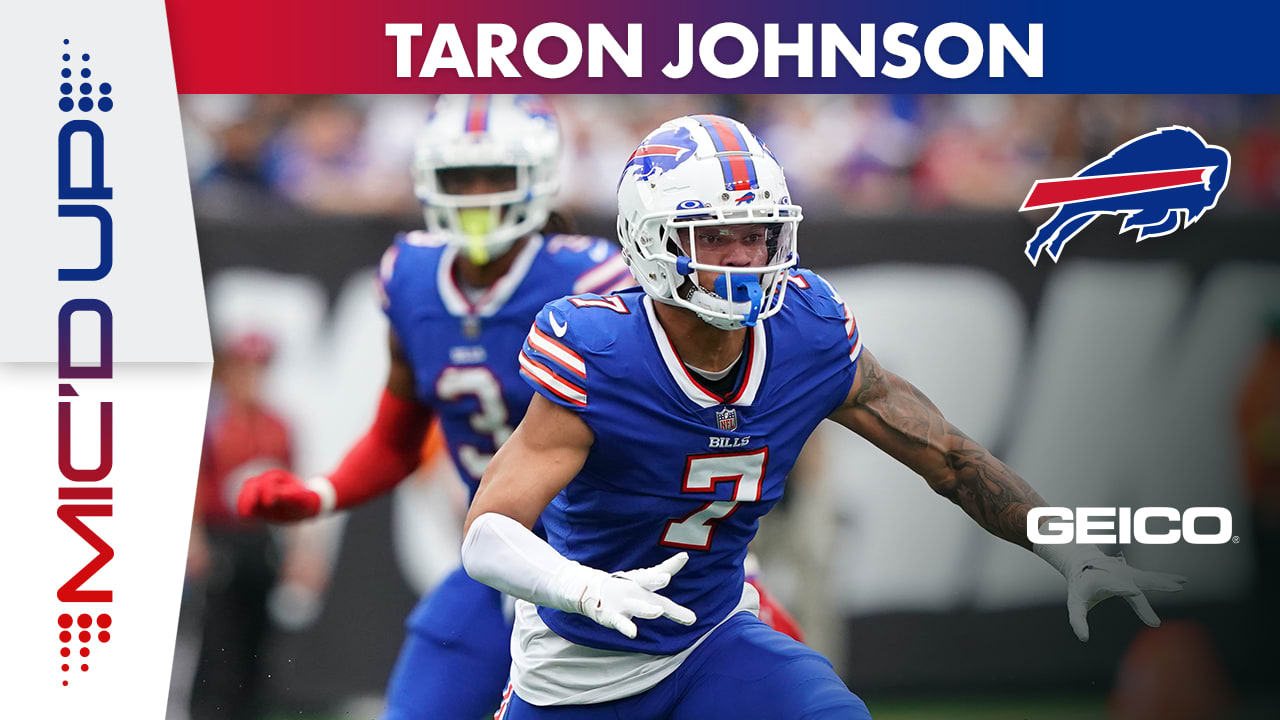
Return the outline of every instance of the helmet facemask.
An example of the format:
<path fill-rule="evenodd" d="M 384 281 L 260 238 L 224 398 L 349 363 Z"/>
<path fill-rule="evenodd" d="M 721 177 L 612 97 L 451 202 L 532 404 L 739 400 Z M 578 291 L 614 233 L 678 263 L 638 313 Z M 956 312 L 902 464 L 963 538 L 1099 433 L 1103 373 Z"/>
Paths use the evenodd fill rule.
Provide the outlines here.
<path fill-rule="evenodd" d="M 508 251 L 520 238 L 539 231 L 549 219 L 551 202 L 559 187 L 558 169 L 561 140 L 555 117 L 539 97 L 527 95 L 441 95 L 418 139 L 412 171 L 416 196 L 422 203 L 427 229 L 461 251 L 476 265 L 487 264 Z M 489 182 L 450 182 L 468 177 Z"/>
<path fill-rule="evenodd" d="M 545 198 L 555 190 L 535 192 L 534 169 L 528 166 L 496 166 L 441 167 L 420 174 L 418 190 L 428 231 L 445 235 L 451 244 L 459 247 L 474 264 L 484 265 L 508 251 L 518 239 L 536 231 L 544 225 L 549 214 L 549 208 Z M 506 182 L 488 184 L 508 189 L 479 193 L 455 192 L 459 173 L 478 173 L 494 177 L 503 176 Z"/>
<path fill-rule="evenodd" d="M 654 213 L 641 217 L 635 228 L 641 234 L 637 246 L 643 259 L 666 269 L 645 285 L 659 284 L 654 298 L 691 310 L 711 326 L 726 330 L 750 327 L 779 311 L 785 298 L 787 270 L 796 265 L 796 234 L 801 216 L 799 207 L 788 204 L 760 205 L 734 209 L 705 207 L 679 209 L 669 213 Z M 721 254 L 711 249 L 718 234 L 732 243 L 749 243 L 743 236 L 753 225 L 763 236 L 749 244 L 759 243 L 762 264 L 735 266 L 714 264 L 708 256 Z M 619 219 L 619 234 L 632 230 L 631 223 Z"/>

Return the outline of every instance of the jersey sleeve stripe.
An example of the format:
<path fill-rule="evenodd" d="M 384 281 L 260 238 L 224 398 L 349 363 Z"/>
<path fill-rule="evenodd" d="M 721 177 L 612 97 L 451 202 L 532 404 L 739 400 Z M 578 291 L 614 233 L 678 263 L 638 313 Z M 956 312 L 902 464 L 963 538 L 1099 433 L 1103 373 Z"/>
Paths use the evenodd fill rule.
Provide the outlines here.
<path fill-rule="evenodd" d="M 587 403 L 587 396 L 583 389 L 564 380 L 555 374 L 547 367 L 531 359 L 522 351 L 519 356 L 519 362 L 521 366 L 521 372 L 538 384 L 556 396 L 572 404 L 585 407 Z"/>
<path fill-rule="evenodd" d="M 609 259 L 580 275 L 574 284 L 572 294 L 581 294 L 589 292 L 611 280 L 622 271 L 629 271 L 620 254 L 616 254 Z"/>
<path fill-rule="evenodd" d="M 624 267 L 622 271 L 611 277 L 600 285 L 582 292 L 604 295 L 619 287 L 627 287 L 632 278 L 629 268 Z"/>
<path fill-rule="evenodd" d="M 859 332 L 855 332 L 852 337 L 853 345 L 849 356 L 851 360 L 856 362 L 862 350 L 862 344 Z"/>
<path fill-rule="evenodd" d="M 387 287 L 392 279 L 397 258 L 399 254 L 399 244 L 392 244 L 384 253 L 379 264 L 379 269 L 375 279 L 375 287 L 383 309 L 387 311 L 390 307 L 390 297 L 387 291 Z"/>
<path fill-rule="evenodd" d="M 535 324 L 528 337 L 529 344 L 535 349 L 582 378 L 586 379 L 586 366 L 582 357 L 540 330 Z"/>
<path fill-rule="evenodd" d="M 600 295 L 607 295 L 635 286 L 635 279 L 629 272 L 624 275 L 620 275 L 618 281 L 614 284 L 596 293 Z"/>

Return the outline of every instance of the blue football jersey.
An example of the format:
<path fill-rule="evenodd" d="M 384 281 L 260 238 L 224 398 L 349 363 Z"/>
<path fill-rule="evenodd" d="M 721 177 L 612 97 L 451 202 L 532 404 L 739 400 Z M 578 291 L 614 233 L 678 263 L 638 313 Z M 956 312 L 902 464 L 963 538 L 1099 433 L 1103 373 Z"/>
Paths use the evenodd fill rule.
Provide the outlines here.
<path fill-rule="evenodd" d="M 413 370 L 417 399 L 439 417 L 450 454 L 473 496 L 486 464 L 524 416 L 533 392 L 519 377 L 518 355 L 536 313 L 549 300 L 588 290 L 605 293 L 632 284 L 631 276 L 613 244 L 603 238 L 569 235 L 532 236 L 520 251 L 507 273 L 479 297 L 468 297 L 452 275 L 457 251 L 426 231 L 400 235 L 384 255 L 378 272 L 384 310 Z"/>
<path fill-rule="evenodd" d="M 582 295 L 551 302 L 538 315 L 520 354 L 521 373 L 539 394 L 578 413 L 594 434 L 594 443 L 580 472 L 551 503 L 541 518 L 550 543 L 567 558 L 610 572 L 653 566 L 683 549 L 691 560 L 662 593 L 697 613 L 697 622 L 687 627 L 664 618 L 638 622 L 639 634 L 633 641 L 578 614 L 539 607 L 541 619 L 557 634 L 573 642 L 595 648 L 666 655 L 682 651 L 726 617 L 740 600 L 744 578 L 743 560 L 761 518 L 781 497 L 787 476 L 811 431 L 843 402 L 852 385 L 861 344 L 854 318 L 828 284 L 810 271 L 794 271 L 781 311 L 748 331 L 736 387 L 724 398 L 703 387 L 686 369 L 656 317 L 652 300 L 636 287 L 610 296 Z"/>

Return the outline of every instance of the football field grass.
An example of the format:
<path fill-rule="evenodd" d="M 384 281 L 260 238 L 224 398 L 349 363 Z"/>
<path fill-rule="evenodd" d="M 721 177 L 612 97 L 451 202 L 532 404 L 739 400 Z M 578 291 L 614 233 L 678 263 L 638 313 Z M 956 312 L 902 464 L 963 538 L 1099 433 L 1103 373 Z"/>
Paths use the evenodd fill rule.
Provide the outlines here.
<path fill-rule="evenodd" d="M 1096 720 L 1104 717 L 1105 700 L 1100 697 L 1059 697 L 1039 698 L 1022 696 L 1006 698 L 932 698 L 925 700 L 912 699 L 908 697 L 872 699 L 869 705 L 874 720 Z M 374 720 L 349 713 L 305 714 L 293 714 L 277 713 L 268 720 Z"/>
<path fill-rule="evenodd" d="M 982 698 L 932 698 L 925 700 L 914 700 L 910 698 L 869 699 L 869 707 L 875 720 L 1093 720 L 1105 717 L 1105 700 L 1100 697 L 1042 697 L 1021 696 L 1005 698 L 998 697 Z"/>

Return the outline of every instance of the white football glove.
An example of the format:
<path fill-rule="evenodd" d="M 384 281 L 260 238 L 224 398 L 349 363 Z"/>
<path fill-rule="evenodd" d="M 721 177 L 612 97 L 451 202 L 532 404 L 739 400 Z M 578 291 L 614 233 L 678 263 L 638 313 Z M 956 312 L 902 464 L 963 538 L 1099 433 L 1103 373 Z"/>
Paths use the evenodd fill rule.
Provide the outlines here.
<path fill-rule="evenodd" d="M 1180 591 L 1187 578 L 1181 575 L 1141 570 L 1128 565 L 1122 556 L 1113 557 L 1105 555 L 1093 546 L 1037 545 L 1033 548 L 1035 552 L 1061 572 L 1067 578 L 1067 606 L 1070 625 L 1080 641 L 1087 642 L 1089 638 L 1087 612 L 1104 599 L 1116 596 L 1123 597 L 1147 626 L 1158 627 L 1161 621 L 1142 592 L 1148 590 L 1171 592 Z"/>
<path fill-rule="evenodd" d="M 688 560 L 688 553 L 682 552 L 653 567 L 609 574 L 579 565 L 572 572 L 582 578 L 584 587 L 577 604 L 577 611 L 603 626 L 611 628 L 632 639 L 637 636 L 637 627 L 632 618 L 652 619 L 666 617 L 680 624 L 689 625 L 696 621 L 696 615 L 690 610 L 655 592 L 666 587 L 674 575 L 682 569 Z"/>
<path fill-rule="evenodd" d="M 471 577 L 502 592 L 538 605 L 581 614 L 632 639 L 637 636 L 637 627 L 632 618 L 653 619 L 665 616 L 678 623 L 690 625 L 697 620 L 694 612 L 655 592 L 668 586 L 672 576 L 685 567 L 689 554 L 682 552 L 653 567 L 610 574 L 569 560 L 519 522 L 500 513 L 484 513 L 473 521 L 462 546 L 462 558 L 465 569 Z"/>

